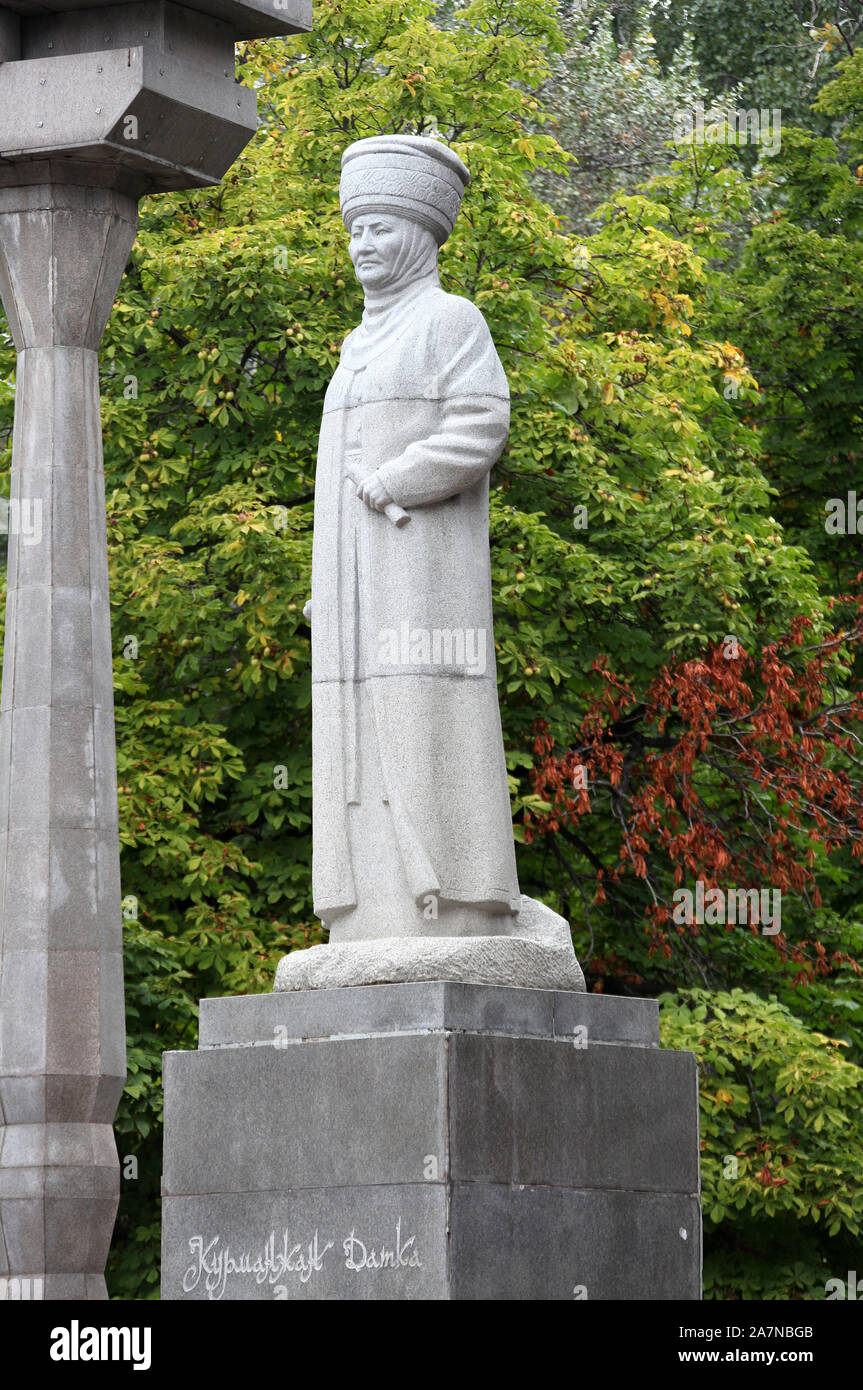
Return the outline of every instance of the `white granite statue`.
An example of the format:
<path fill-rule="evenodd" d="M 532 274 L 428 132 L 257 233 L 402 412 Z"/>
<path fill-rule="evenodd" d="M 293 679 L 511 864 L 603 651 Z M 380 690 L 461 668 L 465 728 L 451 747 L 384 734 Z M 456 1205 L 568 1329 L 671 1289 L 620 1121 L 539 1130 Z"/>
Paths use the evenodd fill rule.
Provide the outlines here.
<path fill-rule="evenodd" d="M 566 921 L 519 891 L 497 694 L 488 541 L 489 475 L 507 440 L 510 392 L 484 317 L 471 302 L 440 289 L 437 250 L 452 230 L 470 174 L 457 155 L 443 143 L 422 137 L 386 136 L 357 141 L 343 152 L 340 196 L 354 269 L 366 295 L 362 322 L 347 338 L 325 400 L 317 466 L 311 602 L 313 725 L 313 883 L 315 912 L 330 930 L 330 944 L 292 953 L 279 964 L 276 990 L 434 979 L 552 988 L 584 989 Z"/>

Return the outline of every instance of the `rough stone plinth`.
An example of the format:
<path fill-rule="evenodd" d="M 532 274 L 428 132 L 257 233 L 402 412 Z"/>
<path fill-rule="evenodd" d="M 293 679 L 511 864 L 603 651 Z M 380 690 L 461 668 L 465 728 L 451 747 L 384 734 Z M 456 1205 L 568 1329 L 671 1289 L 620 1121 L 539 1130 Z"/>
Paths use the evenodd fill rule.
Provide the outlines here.
<path fill-rule="evenodd" d="M 344 989 L 369 984 L 443 981 L 548 990 L 585 990 L 584 977 L 575 955 L 568 921 L 541 902 L 522 894 L 513 935 L 449 935 L 443 922 L 438 935 L 408 936 L 381 935 L 363 941 L 334 942 L 291 952 L 280 961 L 274 984 L 275 992 L 316 989 Z"/>
<path fill-rule="evenodd" d="M 520 979 L 527 987 L 541 989 L 569 988 L 577 991 L 584 988 L 583 975 L 571 949 L 555 952 L 527 939 L 504 936 L 469 937 L 409 937 L 316 946 L 289 954 L 280 961 L 274 986 L 274 991 L 345 988 L 369 984 L 443 980 L 507 986 Z"/>
<path fill-rule="evenodd" d="M 700 1286 L 697 1082 L 693 1056 L 659 1050 L 657 1003 L 593 995 L 437 982 L 202 1001 L 200 1049 L 165 1056 L 165 1145 L 163 1191 L 163 1299 L 233 1300 L 698 1299 Z"/>

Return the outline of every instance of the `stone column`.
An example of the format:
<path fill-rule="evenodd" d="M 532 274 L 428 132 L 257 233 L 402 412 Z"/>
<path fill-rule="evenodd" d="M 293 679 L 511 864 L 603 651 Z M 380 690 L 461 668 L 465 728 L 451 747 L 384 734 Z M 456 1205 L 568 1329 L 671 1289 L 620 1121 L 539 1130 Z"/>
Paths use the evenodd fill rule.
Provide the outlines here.
<path fill-rule="evenodd" d="M 137 202 L 111 189 L 46 183 L 0 190 L 0 290 L 18 355 L 9 534 L 8 582 L 0 728 L 0 1278 L 26 1280 L 17 1296 L 63 1299 L 107 1298 L 103 1270 L 119 1200 L 119 1167 L 112 1123 L 125 1078 L 122 936 L 110 620 L 97 351 L 136 232 Z"/>

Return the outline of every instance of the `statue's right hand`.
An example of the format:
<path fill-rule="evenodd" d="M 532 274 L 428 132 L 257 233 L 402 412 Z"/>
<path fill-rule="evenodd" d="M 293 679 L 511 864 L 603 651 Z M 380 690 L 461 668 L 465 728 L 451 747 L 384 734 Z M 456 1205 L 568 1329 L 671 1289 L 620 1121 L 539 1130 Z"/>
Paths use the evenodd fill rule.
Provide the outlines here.
<path fill-rule="evenodd" d="M 376 473 L 372 473 L 358 484 L 357 495 L 370 509 L 380 512 L 384 512 L 386 508 L 393 500 Z"/>

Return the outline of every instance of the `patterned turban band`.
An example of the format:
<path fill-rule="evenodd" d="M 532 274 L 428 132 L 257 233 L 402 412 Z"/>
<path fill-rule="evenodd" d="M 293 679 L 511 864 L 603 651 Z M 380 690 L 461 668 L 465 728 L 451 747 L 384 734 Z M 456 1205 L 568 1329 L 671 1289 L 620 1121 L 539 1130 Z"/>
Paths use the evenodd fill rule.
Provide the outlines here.
<path fill-rule="evenodd" d="M 389 213 L 408 218 L 431 230 L 441 245 L 452 231 L 470 175 L 462 161 L 447 145 L 426 137 L 391 135 L 362 139 L 350 145 L 343 153 L 340 192 L 342 216 L 347 229 L 360 214 Z"/>

